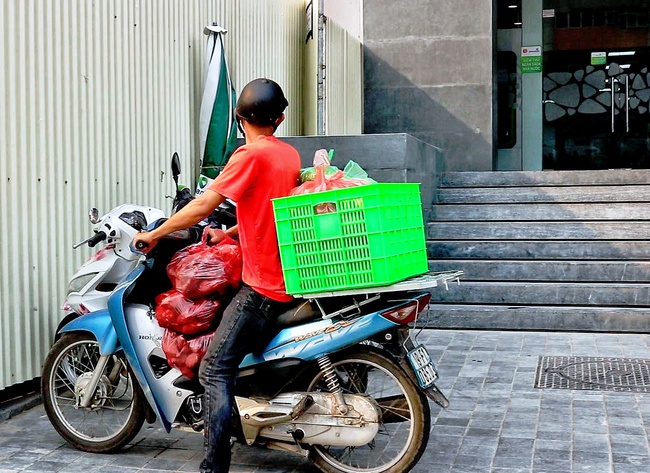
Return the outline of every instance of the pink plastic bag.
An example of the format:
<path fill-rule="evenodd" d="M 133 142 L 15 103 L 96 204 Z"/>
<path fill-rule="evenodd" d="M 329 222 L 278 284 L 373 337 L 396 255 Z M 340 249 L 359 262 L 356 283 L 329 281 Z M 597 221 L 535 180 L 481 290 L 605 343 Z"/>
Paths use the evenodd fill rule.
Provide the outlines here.
<path fill-rule="evenodd" d="M 184 296 L 190 299 L 197 299 L 217 295 L 223 295 L 231 290 L 239 287 L 241 283 L 242 269 L 242 259 L 239 244 L 233 239 L 228 237 L 216 245 L 211 246 L 206 243 L 206 233 L 204 232 L 202 241 L 179 251 L 174 255 L 167 268 L 167 273 L 174 288 L 181 292 Z"/>
<path fill-rule="evenodd" d="M 357 186 L 366 185 L 374 181 L 367 179 L 350 177 L 343 171 L 339 170 L 328 175 L 327 170 L 330 165 L 328 154 L 325 150 L 318 150 L 315 154 L 313 163 L 315 171 L 314 179 L 306 181 L 291 191 L 289 195 L 297 195 L 320 192 Z"/>
<path fill-rule="evenodd" d="M 340 170 L 337 171 L 332 175 L 328 177 L 325 176 L 325 170 L 326 166 L 316 166 L 316 173 L 313 181 L 307 181 L 295 188 L 290 193 L 290 195 L 297 195 L 320 192 L 330 190 L 366 185 L 370 182 L 366 180 L 360 179 L 353 179 L 347 178 L 344 172 Z"/>

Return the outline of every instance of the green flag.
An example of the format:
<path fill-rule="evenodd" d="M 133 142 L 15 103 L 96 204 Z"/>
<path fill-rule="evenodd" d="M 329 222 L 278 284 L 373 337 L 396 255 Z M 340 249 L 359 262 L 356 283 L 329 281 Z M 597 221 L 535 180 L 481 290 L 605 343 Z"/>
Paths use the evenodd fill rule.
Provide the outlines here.
<path fill-rule="evenodd" d="M 204 32 L 208 37 L 206 44 L 206 61 L 205 84 L 199 119 L 199 130 L 201 161 L 200 175 L 198 180 L 196 194 L 201 194 L 224 167 L 234 149 L 237 135 L 234 111 L 236 100 L 236 93 L 231 80 L 223 46 L 223 37 L 228 31 L 215 24 L 205 28 Z"/>

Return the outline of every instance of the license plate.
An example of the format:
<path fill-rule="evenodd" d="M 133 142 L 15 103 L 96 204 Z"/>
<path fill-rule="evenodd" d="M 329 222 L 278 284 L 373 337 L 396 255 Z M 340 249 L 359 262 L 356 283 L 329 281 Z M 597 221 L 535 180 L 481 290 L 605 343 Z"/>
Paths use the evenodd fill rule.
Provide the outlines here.
<path fill-rule="evenodd" d="M 438 376 L 435 368 L 425 347 L 421 345 L 406 354 L 415 372 L 421 387 L 426 388 L 430 387 L 434 383 Z"/>

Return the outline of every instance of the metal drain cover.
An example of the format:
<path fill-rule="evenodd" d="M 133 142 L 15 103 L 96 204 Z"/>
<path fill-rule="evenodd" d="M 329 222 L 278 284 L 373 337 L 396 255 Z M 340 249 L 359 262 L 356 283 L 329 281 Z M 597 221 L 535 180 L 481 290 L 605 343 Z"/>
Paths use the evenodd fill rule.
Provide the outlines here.
<path fill-rule="evenodd" d="M 592 357 L 560 357 L 540 357 L 535 380 L 535 388 L 551 388 L 581 390 L 593 390 L 627 392 L 650 392 L 650 360 L 644 359 Z"/>

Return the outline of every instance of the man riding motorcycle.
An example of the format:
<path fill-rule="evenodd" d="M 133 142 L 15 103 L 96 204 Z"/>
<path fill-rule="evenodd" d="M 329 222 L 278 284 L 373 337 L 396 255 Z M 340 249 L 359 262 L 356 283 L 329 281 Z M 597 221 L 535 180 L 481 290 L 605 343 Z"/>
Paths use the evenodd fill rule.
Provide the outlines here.
<path fill-rule="evenodd" d="M 217 243 L 225 236 L 238 234 L 243 258 L 243 286 L 228 307 L 201 364 L 200 379 L 205 389 L 205 457 L 201 465 L 201 472 L 227 472 L 230 464 L 230 431 L 234 384 L 239 365 L 248 353 L 262 350 L 275 334 L 273 324 L 276 317 L 287 310 L 293 299 L 286 294 L 280 261 L 271 199 L 286 196 L 297 185 L 301 162 L 296 149 L 274 137 L 275 131 L 284 119 L 284 110 L 288 103 L 280 86 L 272 80 L 261 78 L 252 81 L 243 88 L 234 111 L 247 142 L 235 152 L 221 173 L 204 193 L 192 201 L 153 231 L 136 235 L 133 246 L 149 251 L 163 237 L 175 231 L 192 226 L 205 218 L 227 198 L 236 202 L 238 225 L 225 231 L 209 229 L 210 243 Z"/>

